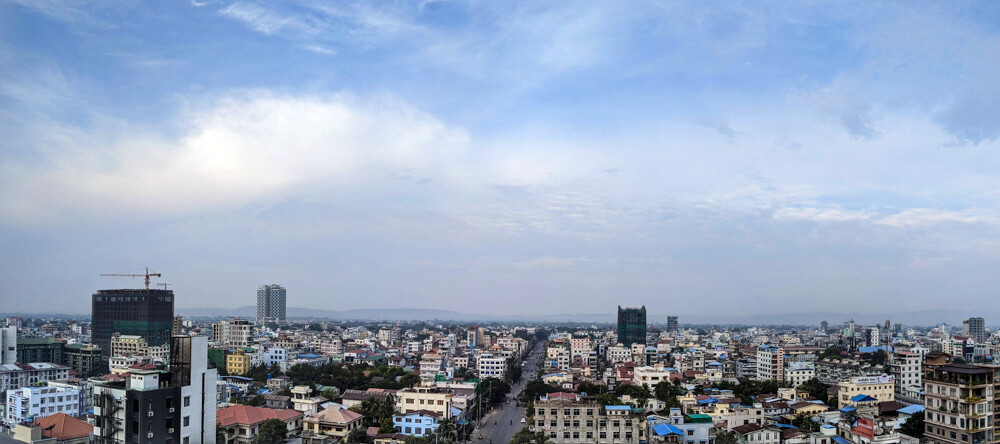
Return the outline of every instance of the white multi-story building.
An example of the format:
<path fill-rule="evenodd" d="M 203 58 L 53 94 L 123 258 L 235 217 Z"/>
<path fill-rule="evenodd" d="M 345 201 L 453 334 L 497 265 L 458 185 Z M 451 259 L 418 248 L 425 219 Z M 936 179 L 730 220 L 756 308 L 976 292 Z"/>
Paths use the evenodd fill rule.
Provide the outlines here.
<path fill-rule="evenodd" d="M 788 383 L 793 387 L 797 387 L 814 378 L 816 373 L 815 370 L 815 362 L 796 361 L 788 362 L 787 367 L 784 372 L 784 381 Z"/>
<path fill-rule="evenodd" d="M 607 360 L 609 363 L 632 362 L 632 354 L 631 349 L 626 347 L 620 346 L 612 346 L 607 348 Z"/>
<path fill-rule="evenodd" d="M 784 351 L 782 347 L 766 346 L 761 346 L 757 348 L 757 355 L 756 359 L 757 371 L 756 379 L 761 381 L 768 380 L 783 381 L 784 365 Z"/>
<path fill-rule="evenodd" d="M 419 354 L 423 350 L 423 346 L 422 342 L 418 341 L 409 341 L 406 345 L 406 354 Z"/>
<path fill-rule="evenodd" d="M 45 387 L 24 387 L 7 391 L 7 399 L 5 419 L 8 424 L 15 424 L 38 419 L 57 413 L 63 413 L 73 416 L 79 416 L 80 398 L 80 391 L 75 389 L 63 387 Z"/>
<path fill-rule="evenodd" d="M 13 326 L 2 328 L 0 328 L 0 364 L 6 365 L 9 364 L 14 364 L 16 361 L 17 331 L 17 327 Z"/>
<path fill-rule="evenodd" d="M 0 393 L 13 389 L 53 380 L 63 380 L 68 378 L 70 368 L 65 366 L 48 363 L 18 363 L 16 364 L 10 364 L 0 365 Z"/>
<path fill-rule="evenodd" d="M 433 381 L 438 374 L 441 373 L 444 367 L 444 356 L 437 353 L 424 353 L 421 357 L 419 364 L 420 368 L 420 376 L 423 381 Z"/>
<path fill-rule="evenodd" d="M 330 355 L 334 355 L 343 353 L 344 349 L 342 341 L 339 339 L 334 338 L 322 342 L 320 348 L 320 352 L 324 354 Z"/>
<path fill-rule="evenodd" d="M 230 319 L 218 322 L 212 324 L 213 334 L 213 341 L 227 347 L 248 347 L 252 341 L 253 335 L 253 324 L 247 320 L 235 318 Z"/>
<path fill-rule="evenodd" d="M 895 389 L 897 393 L 907 396 L 919 395 L 923 388 L 923 373 L 922 364 L 923 360 L 920 353 L 899 351 L 893 354 L 890 363 L 890 372 L 895 378 Z"/>
<path fill-rule="evenodd" d="M 500 379 L 504 379 L 507 371 L 507 362 L 505 358 L 501 356 L 497 356 L 489 353 L 482 353 L 477 360 L 477 367 L 478 375 L 481 379 L 491 377 Z"/>
<path fill-rule="evenodd" d="M 281 347 L 272 347 L 267 349 L 266 356 L 266 363 L 269 367 L 273 365 L 279 365 L 283 362 L 287 361 L 289 357 L 287 348 Z"/>
<path fill-rule="evenodd" d="M 661 381 L 670 381 L 670 371 L 668 371 L 662 367 L 657 368 L 657 367 L 644 366 L 642 367 L 635 367 L 634 370 L 633 384 L 640 384 L 650 389 Z"/>

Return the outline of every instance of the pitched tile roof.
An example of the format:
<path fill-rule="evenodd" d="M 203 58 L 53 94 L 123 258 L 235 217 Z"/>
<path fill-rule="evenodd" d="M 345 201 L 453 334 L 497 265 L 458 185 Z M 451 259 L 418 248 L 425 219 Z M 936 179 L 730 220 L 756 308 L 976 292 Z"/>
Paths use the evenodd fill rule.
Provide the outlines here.
<path fill-rule="evenodd" d="M 59 441 L 87 437 L 93 432 L 93 426 L 84 421 L 63 413 L 57 413 L 37 420 L 35 421 L 35 425 L 41 427 L 43 431 L 43 436 L 47 438 L 55 438 Z"/>
<path fill-rule="evenodd" d="M 343 408 L 339 406 L 331 406 L 318 413 L 316 416 L 309 417 L 304 421 L 313 423 L 320 422 L 326 422 L 338 424 L 347 424 L 361 419 L 363 415 L 357 413 Z"/>
<path fill-rule="evenodd" d="M 219 409 L 216 414 L 219 425 L 223 427 L 227 427 L 234 424 L 251 425 L 259 423 L 269 419 L 278 419 L 285 421 L 302 415 L 304 413 L 289 409 L 274 409 L 244 405 L 234 405 L 223 409 Z"/>

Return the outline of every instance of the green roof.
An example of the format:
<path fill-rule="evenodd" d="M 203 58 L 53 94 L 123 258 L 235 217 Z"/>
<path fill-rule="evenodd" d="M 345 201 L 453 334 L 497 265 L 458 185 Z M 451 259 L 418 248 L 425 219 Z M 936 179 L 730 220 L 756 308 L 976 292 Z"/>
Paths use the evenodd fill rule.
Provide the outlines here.
<path fill-rule="evenodd" d="M 692 423 L 712 423 L 712 417 L 708 415 L 702 414 L 692 414 L 687 416 L 687 422 Z"/>

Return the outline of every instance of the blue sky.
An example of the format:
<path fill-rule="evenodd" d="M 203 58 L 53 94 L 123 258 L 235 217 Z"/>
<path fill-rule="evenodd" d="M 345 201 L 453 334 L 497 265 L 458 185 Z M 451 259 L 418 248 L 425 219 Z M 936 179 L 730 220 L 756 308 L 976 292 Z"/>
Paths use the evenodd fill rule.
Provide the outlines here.
<path fill-rule="evenodd" d="M 758 314 L 772 312 L 932 309 L 958 296 L 971 305 L 994 301 L 1000 277 L 1000 6 L 992 2 L 798 2 L 794 4 L 757 2 L 235 2 L 206 0 L 187 2 L 0 1 L 0 278 L 4 311 L 39 311 L 39 301 L 67 312 L 87 312 L 93 289 L 132 284 L 98 277 L 101 272 L 134 272 L 149 264 L 175 286 L 179 307 L 234 307 L 252 304 L 255 286 L 275 281 L 288 287 L 291 306 L 343 309 L 417 306 L 480 313 L 594 313 L 643 302 L 654 313 Z"/>

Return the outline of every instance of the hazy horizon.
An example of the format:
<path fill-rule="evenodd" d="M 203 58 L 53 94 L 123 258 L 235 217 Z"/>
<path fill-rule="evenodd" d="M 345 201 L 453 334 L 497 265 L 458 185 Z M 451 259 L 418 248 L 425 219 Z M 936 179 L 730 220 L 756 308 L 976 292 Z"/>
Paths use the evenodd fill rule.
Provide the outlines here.
<path fill-rule="evenodd" d="M 86 314 L 97 289 L 142 286 L 141 280 L 98 276 L 102 273 L 138 273 L 147 265 L 177 292 L 177 309 L 251 306 L 257 286 L 275 282 L 288 288 L 288 306 L 335 310 L 418 307 L 497 315 L 595 313 L 643 303 L 658 314 L 711 312 L 726 317 L 788 313 L 917 311 L 956 307 L 991 307 L 1000 284 L 1000 172 L 1000 2 L 819 2 L 780 5 L 686 2 L 421 2 L 417 3 L 204 1 L 83 5 L 54 1 L 0 0 L 0 64 L 6 74 L 0 80 L 0 311 L 62 310 Z"/>

